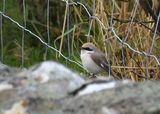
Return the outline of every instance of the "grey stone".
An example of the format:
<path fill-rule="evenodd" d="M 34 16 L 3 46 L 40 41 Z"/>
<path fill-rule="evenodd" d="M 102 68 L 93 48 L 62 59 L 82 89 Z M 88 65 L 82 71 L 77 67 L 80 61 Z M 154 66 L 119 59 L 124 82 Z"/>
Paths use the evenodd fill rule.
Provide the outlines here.
<path fill-rule="evenodd" d="M 50 61 L 46 61 L 39 64 L 35 65 L 27 70 L 23 70 L 20 72 L 9 72 L 8 75 L 12 76 L 8 79 L 2 81 L 1 84 L 4 90 L 0 91 L 0 96 L 3 95 L 0 98 L 0 107 L 3 109 L 10 107 L 15 103 L 21 100 L 22 99 L 44 99 L 49 100 L 49 99 L 53 100 L 60 99 L 66 96 L 71 91 L 72 91 L 78 87 L 80 87 L 85 81 L 76 73 L 68 69 L 64 66 L 58 63 Z M 4 75 L 0 75 L 1 78 Z M 7 87 L 9 86 L 10 88 Z M 37 101 L 39 100 L 34 100 Z"/>
<path fill-rule="evenodd" d="M 39 64 L 35 65 L 28 69 L 14 70 L 18 68 L 13 68 L 6 66 L 2 67 L 0 66 L 0 70 L 3 72 L 6 72 L 1 69 L 7 69 L 12 72 L 7 72 L 5 77 L 3 73 L 0 73 L 0 76 L 3 80 L 0 81 L 0 110 L 2 114 L 160 114 L 160 85 L 158 81 L 149 81 L 138 83 L 133 82 L 126 80 L 101 79 L 89 80 L 85 80 L 79 75 L 70 70 L 64 66 L 58 63 L 51 61 L 47 61 Z"/>

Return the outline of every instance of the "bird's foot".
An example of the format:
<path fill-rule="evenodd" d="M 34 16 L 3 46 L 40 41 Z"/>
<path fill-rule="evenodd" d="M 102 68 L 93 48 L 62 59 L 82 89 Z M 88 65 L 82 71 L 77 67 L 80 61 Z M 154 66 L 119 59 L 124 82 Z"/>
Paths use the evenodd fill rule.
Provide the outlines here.
<path fill-rule="evenodd" d="M 94 74 L 90 74 L 89 79 L 94 79 L 98 77 Z"/>

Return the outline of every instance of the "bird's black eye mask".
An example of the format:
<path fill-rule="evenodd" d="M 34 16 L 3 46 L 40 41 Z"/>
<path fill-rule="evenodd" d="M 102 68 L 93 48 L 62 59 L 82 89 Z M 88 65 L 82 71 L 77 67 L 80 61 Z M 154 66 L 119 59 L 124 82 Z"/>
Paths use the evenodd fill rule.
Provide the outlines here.
<path fill-rule="evenodd" d="M 81 50 L 93 51 L 93 49 L 88 47 L 81 47 Z"/>

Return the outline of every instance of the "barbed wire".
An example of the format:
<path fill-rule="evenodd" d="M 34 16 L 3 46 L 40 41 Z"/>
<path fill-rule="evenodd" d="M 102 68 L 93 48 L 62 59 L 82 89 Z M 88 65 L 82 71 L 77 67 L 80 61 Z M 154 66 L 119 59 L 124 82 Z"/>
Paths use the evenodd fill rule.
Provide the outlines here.
<path fill-rule="evenodd" d="M 75 2 L 69 3 L 68 0 L 61 0 L 66 2 L 66 4 L 71 5 L 80 5 L 84 8 L 90 19 L 94 19 L 97 20 L 101 27 L 102 27 L 107 33 L 110 29 L 117 40 L 118 40 L 120 44 L 124 45 L 132 51 L 136 53 L 144 56 L 151 57 L 155 59 L 158 65 L 160 65 L 160 63 L 158 59 L 155 55 L 151 54 L 149 54 L 146 52 L 142 51 L 142 52 L 138 50 L 135 49 L 127 43 L 125 41 L 121 40 L 121 39 L 116 33 L 114 28 L 112 24 L 111 25 L 111 26 L 107 28 L 106 26 L 105 28 L 105 26 L 101 20 L 96 16 L 92 15 L 91 14 L 87 8 L 83 3 L 79 2 Z M 158 22 L 157 20 L 156 27 L 158 23 Z M 155 33 L 156 35 L 156 32 Z"/>
<path fill-rule="evenodd" d="M 42 37 L 40 37 L 28 29 L 19 24 L 18 22 L 14 20 L 10 17 L 6 15 L 2 12 L 0 10 L 0 15 L 1 15 L 7 19 L 8 19 L 22 29 L 29 33 L 35 37 L 43 44 L 49 48 L 57 52 L 65 59 L 71 62 L 76 64 L 80 67 L 84 69 L 84 68 L 80 63 L 70 59 L 65 56 L 58 50 L 50 45 L 47 44 L 49 43 L 47 43 L 40 38 Z"/>
<path fill-rule="evenodd" d="M 140 0 L 136 0 L 134 5 L 133 8 L 132 12 L 131 13 L 131 21 L 130 21 L 128 29 L 127 34 L 123 41 L 126 42 L 129 36 L 130 31 L 131 33 L 131 29 L 135 16 L 136 16 L 136 12 L 138 8 L 138 1 Z"/>
<path fill-rule="evenodd" d="M 155 42 L 157 29 L 158 28 L 158 24 L 160 19 L 160 12 L 159 12 L 156 25 L 155 28 L 155 29 L 152 42 L 150 50 L 149 54 L 150 53 L 151 53 L 153 49 L 153 46 Z"/>

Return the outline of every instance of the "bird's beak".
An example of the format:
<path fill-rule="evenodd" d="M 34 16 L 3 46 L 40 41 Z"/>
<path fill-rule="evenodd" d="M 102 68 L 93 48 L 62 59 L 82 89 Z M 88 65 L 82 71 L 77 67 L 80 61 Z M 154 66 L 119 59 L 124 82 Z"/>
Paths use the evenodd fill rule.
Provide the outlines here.
<path fill-rule="evenodd" d="M 83 50 L 85 48 L 81 47 L 80 46 L 80 50 Z"/>

